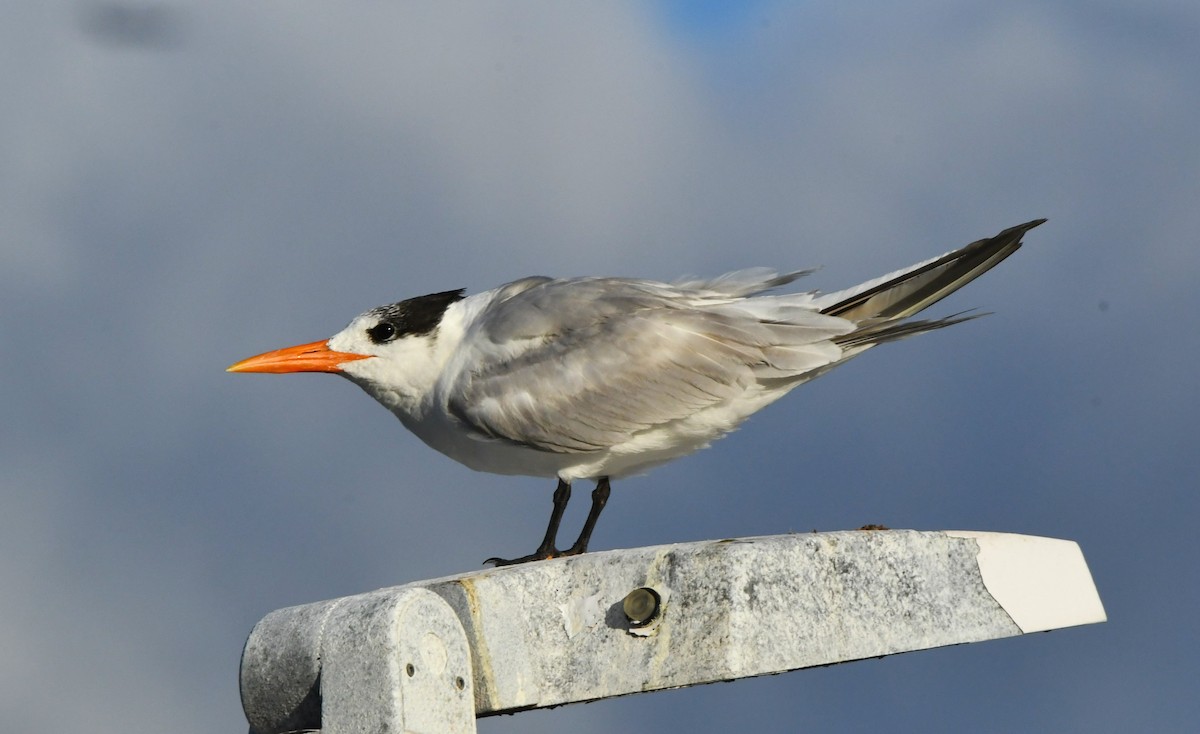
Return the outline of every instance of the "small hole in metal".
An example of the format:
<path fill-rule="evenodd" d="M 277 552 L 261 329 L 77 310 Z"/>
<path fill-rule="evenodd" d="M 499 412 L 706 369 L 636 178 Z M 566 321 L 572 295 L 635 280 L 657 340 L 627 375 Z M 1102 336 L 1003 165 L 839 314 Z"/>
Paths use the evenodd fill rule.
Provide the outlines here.
<path fill-rule="evenodd" d="M 415 667 L 412 663 L 406 664 L 406 672 L 409 677 L 413 677 L 415 674 Z"/>
<path fill-rule="evenodd" d="M 456 677 L 454 682 L 457 689 L 461 691 L 465 688 L 465 681 L 463 677 L 459 676 Z"/>

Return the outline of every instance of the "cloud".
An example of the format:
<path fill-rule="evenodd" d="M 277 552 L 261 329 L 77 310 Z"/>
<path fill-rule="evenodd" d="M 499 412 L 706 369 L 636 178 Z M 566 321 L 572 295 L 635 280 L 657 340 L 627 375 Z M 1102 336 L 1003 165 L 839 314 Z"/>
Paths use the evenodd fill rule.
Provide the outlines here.
<path fill-rule="evenodd" d="M 527 274 L 709 275 L 745 266 L 825 266 L 801 285 L 839 289 L 1037 216 L 1051 217 L 1019 254 L 945 305 L 996 311 L 993 317 L 877 350 L 791 396 L 706 452 L 618 484 L 595 539 L 598 548 L 865 524 L 1004 529 L 1080 538 L 1117 625 L 739 684 L 487 721 L 480 728 L 600 731 L 639 720 L 658 727 L 726 721 L 748 729 L 790 731 L 796 717 L 877 728 L 877 720 L 845 716 L 867 695 L 892 725 L 992 719 L 997 730 L 1145 718 L 1179 725 L 1153 697 L 1113 689 L 1114 672 L 1096 650 L 1123 648 L 1121 675 L 1182 701 L 1189 668 L 1165 631 L 1191 623 L 1194 595 L 1179 590 L 1151 612 L 1125 589 L 1185 576 L 1177 543 L 1196 507 L 1188 442 L 1196 406 L 1188 369 L 1199 353 L 1185 317 L 1195 307 L 1198 95 L 1191 40 L 1200 20 L 1190 5 L 922 5 L 902 9 L 757 3 L 748 17 L 724 26 L 636 4 L 359 4 L 185 3 L 10 6 L 0 13 L 0 93 L 12 101 L 0 116 L 0 333 L 4 337 L 0 461 L 5 468 L 0 645 L 21 663 L 0 704 L 18 730 L 194 730 L 243 726 L 236 700 L 236 656 L 251 625 L 270 609 L 473 568 L 483 557 L 529 552 L 543 530 L 552 482 L 475 474 L 431 452 L 352 386 L 327 377 L 257 379 L 223 374 L 226 364 L 262 350 L 330 335 L 366 307 L 448 287 L 485 288 Z M 1008 700 L 1036 700 L 1037 706 L 995 706 L 987 690 L 1007 680 Z M 934 690 L 951 702 L 941 712 L 907 706 Z M 1164 538 L 1151 549 L 1121 538 Z"/>

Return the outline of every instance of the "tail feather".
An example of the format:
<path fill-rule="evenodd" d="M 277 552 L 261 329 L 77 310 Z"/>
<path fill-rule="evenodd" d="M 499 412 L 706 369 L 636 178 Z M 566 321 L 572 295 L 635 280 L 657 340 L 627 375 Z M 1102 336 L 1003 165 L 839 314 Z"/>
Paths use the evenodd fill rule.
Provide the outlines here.
<path fill-rule="evenodd" d="M 939 301 L 994 267 L 1020 248 L 1023 234 L 1047 220 L 1037 219 L 1005 230 L 993 237 L 977 241 L 945 255 L 847 291 L 840 300 L 820 310 L 824 314 L 838 316 L 858 323 L 861 328 L 834 340 L 843 346 L 859 346 L 889 341 L 962 322 L 982 315 L 957 315 L 941 319 L 897 323 Z"/>

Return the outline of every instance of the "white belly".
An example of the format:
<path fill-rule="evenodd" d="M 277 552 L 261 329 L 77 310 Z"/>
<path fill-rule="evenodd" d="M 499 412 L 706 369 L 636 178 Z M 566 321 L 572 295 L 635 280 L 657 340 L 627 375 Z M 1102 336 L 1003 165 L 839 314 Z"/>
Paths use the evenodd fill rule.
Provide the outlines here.
<path fill-rule="evenodd" d="M 752 413 L 783 395 L 784 391 L 762 393 L 733 405 L 715 406 L 683 420 L 638 433 L 625 442 L 609 448 L 590 452 L 555 452 L 542 450 L 501 439 L 490 438 L 469 429 L 454 417 L 434 408 L 419 419 L 396 413 L 405 426 L 429 446 L 476 471 L 509 475 L 557 477 L 567 481 L 606 476 L 614 478 L 636 474 L 704 448 L 733 429 Z"/>

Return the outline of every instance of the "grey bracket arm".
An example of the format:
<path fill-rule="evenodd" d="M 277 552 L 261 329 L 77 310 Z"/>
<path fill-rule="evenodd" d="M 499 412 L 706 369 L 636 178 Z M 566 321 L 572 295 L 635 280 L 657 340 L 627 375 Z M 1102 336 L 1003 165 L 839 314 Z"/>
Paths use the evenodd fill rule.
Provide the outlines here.
<path fill-rule="evenodd" d="M 385 731 L 443 734 L 475 731 L 475 717 L 779 672 L 1105 621 L 1105 614 L 1083 557 L 1075 542 L 1013 534 L 890 530 L 799 534 L 626 549 L 485 570 L 274 611 L 256 624 L 243 651 L 241 673 L 242 703 L 253 734 L 318 730 L 332 734 Z"/>

